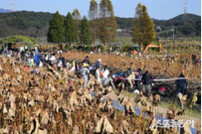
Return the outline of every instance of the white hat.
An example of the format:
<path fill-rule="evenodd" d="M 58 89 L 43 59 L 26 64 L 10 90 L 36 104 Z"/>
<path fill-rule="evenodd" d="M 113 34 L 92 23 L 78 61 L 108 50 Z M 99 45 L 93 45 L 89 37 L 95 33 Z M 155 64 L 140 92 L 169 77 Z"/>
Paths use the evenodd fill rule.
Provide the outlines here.
<path fill-rule="evenodd" d="M 101 59 L 98 59 L 99 62 L 101 62 Z"/>
<path fill-rule="evenodd" d="M 137 95 L 140 93 L 139 90 L 136 89 L 134 92 L 134 94 L 138 94 Z"/>

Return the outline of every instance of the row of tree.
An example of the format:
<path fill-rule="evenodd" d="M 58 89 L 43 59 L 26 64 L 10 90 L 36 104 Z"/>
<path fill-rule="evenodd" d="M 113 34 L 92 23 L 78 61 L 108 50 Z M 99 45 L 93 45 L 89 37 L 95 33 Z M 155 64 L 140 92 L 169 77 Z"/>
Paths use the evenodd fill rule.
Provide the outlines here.
<path fill-rule="evenodd" d="M 72 15 L 70 12 L 69 12 L 65 18 L 58 13 L 60 12 L 56 12 L 50 22 L 50 27 L 48 33 L 48 41 L 50 42 L 57 43 L 68 42 L 70 43 L 75 42 L 79 42 L 83 44 L 91 44 L 92 42 L 92 36 L 89 22 L 85 16 L 84 16 L 82 20 L 80 22 L 80 15 L 78 11 L 79 10 L 75 10 Z"/>
<path fill-rule="evenodd" d="M 101 0 L 101 1 L 98 8 L 98 4 L 96 0 L 91 0 L 90 2 L 89 17 L 90 23 L 85 15 L 81 21 L 81 16 L 78 10 L 79 9 L 75 9 L 72 14 L 68 13 L 66 17 L 64 19 L 57 11 L 51 20 L 50 23 L 50 27 L 48 33 L 48 41 L 51 42 L 57 43 L 68 42 L 70 43 L 75 42 L 83 44 L 90 44 L 95 41 L 99 39 L 102 43 L 108 43 L 116 39 L 117 35 L 117 23 L 115 19 L 112 2 L 109 0 Z M 155 39 L 155 35 L 154 24 L 149 15 L 148 14 L 147 9 L 144 5 L 138 4 L 136 8 L 136 13 L 134 22 L 134 26 L 130 29 L 132 29 L 132 33 L 133 41 L 139 44 L 143 44 L 146 45 L 150 43 Z"/>
<path fill-rule="evenodd" d="M 48 40 L 49 42 L 58 43 L 67 42 L 71 43 L 74 42 L 78 42 L 82 44 L 90 44 L 94 41 L 98 39 L 99 39 L 104 43 L 110 42 L 111 41 L 115 39 L 117 35 L 117 23 L 116 23 L 113 9 L 112 2 L 109 0 L 101 0 L 99 11 L 98 8 L 98 4 L 96 0 L 91 0 L 90 3 L 89 15 L 90 23 L 85 15 L 81 21 L 81 16 L 78 9 L 75 9 L 72 14 L 70 13 L 69 12 L 65 18 L 58 13 L 60 12 L 56 12 L 53 17 L 50 21 L 50 27 L 48 33 Z"/>

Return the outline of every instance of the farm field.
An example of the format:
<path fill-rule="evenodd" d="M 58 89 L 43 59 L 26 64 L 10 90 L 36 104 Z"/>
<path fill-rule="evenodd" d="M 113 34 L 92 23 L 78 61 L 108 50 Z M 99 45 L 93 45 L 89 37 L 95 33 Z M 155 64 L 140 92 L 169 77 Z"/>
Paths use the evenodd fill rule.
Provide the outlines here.
<path fill-rule="evenodd" d="M 164 108 L 164 112 L 159 111 L 161 97 L 157 95 L 148 98 L 143 95 L 134 96 L 134 98 L 128 97 L 127 93 L 125 92 L 118 96 L 112 92 L 114 92 L 110 87 L 106 88 L 100 87 L 96 80 L 92 76 L 92 81 L 87 89 L 83 89 L 82 86 L 84 81 L 75 77 L 74 75 L 69 74 L 65 77 L 59 74 L 54 74 L 53 69 L 48 66 L 45 66 L 41 68 L 35 68 L 38 73 L 30 72 L 20 63 L 16 63 L 13 58 L 0 57 L 1 61 L 1 82 L 6 83 L 1 85 L 3 90 L 1 90 L 2 94 L 0 119 L 1 121 L 1 132 L 5 133 L 16 132 L 30 133 L 34 132 L 39 133 L 100 133 L 104 132 L 111 133 L 115 132 L 116 133 L 126 132 L 128 133 L 135 132 L 154 133 L 160 131 L 167 133 L 177 133 L 178 130 L 174 129 L 160 128 L 161 129 L 153 128 L 155 119 L 153 118 L 155 114 L 165 114 L 166 117 L 176 120 L 181 119 L 187 119 L 182 115 L 176 115 L 171 111 L 173 111 L 172 107 Z M 116 96 L 116 100 L 123 106 L 127 108 L 122 112 L 113 108 L 113 97 L 110 95 L 110 92 Z M 133 105 L 140 107 L 142 112 L 147 113 L 149 117 L 146 121 L 144 115 L 136 116 L 136 111 L 133 110 Z M 189 126 L 184 124 L 183 130 L 189 132 Z M 183 106 L 187 103 L 180 99 L 180 106 Z M 195 127 L 201 127 L 197 119 L 197 123 Z M 90 91 L 94 91 L 95 96 L 91 95 Z M 106 89 L 109 93 L 109 94 L 105 95 Z M 67 82 L 71 77 L 71 83 Z M 62 79 L 57 80 L 56 76 Z M 35 69 L 30 66 L 30 70 Z M 176 111 L 181 111 L 181 109 L 176 109 Z M 133 102 L 129 100 L 134 99 Z M 107 99 L 104 102 L 103 99 Z"/>
<path fill-rule="evenodd" d="M 0 134 L 201 134 L 201 11 L 201 0 L 183 0 L 179 1 L 163 0 L 156 1 L 98 0 L 62 0 L 54 1 L 36 0 L 32 1 L 22 0 L 3 0 L 0 6 Z"/>

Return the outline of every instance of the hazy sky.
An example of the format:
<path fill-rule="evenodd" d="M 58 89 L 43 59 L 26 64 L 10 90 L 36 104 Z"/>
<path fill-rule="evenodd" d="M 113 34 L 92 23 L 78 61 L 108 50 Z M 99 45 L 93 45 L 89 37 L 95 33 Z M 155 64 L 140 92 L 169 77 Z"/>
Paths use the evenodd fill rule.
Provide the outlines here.
<path fill-rule="evenodd" d="M 148 9 L 149 15 L 150 13 L 151 18 L 160 19 L 169 19 L 178 15 L 183 14 L 184 10 L 185 2 L 185 0 L 112 0 L 113 5 L 114 7 L 115 15 L 119 17 L 134 17 L 135 13 L 135 9 L 137 5 L 139 2 L 145 5 Z M 82 16 L 84 15 L 88 15 L 89 5 L 89 1 L 91 0 L 14 0 L 14 10 L 17 11 L 21 10 L 34 11 L 39 11 L 55 13 L 58 10 L 61 14 L 66 15 L 68 11 L 69 12 L 73 12 L 73 9 L 78 8 Z M 201 15 L 201 0 L 187 0 L 187 12 L 190 13 L 194 14 Z M 9 9 L 11 9 L 11 0 L 0 0 L 0 8 Z M 98 2 L 101 0 L 97 0 Z"/>

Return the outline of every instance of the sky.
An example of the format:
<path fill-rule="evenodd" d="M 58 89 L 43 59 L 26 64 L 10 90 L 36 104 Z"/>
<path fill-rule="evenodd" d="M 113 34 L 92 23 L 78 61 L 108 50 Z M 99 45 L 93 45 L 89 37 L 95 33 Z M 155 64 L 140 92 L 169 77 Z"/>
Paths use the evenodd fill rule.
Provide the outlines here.
<path fill-rule="evenodd" d="M 122 17 L 134 17 L 135 15 L 135 9 L 138 3 L 144 4 L 147 7 L 150 17 L 155 19 L 164 20 L 170 19 L 176 16 L 184 13 L 185 1 L 186 0 L 112 0 L 112 1 L 114 8 L 115 16 Z M 65 16 L 68 12 L 72 12 L 75 8 L 79 9 L 80 12 L 82 16 L 84 15 L 88 15 L 89 5 L 90 0 L 14 0 L 14 10 L 16 11 L 20 11 L 24 10 L 29 11 L 33 11 L 40 12 L 38 11 L 55 13 L 57 11 L 61 12 L 59 13 Z M 191 13 L 194 14 L 202 16 L 201 15 L 201 0 L 187 0 L 187 13 Z M 11 9 L 11 1 L 13 0 L 0 0 L 0 8 L 7 9 Z M 97 0 L 99 4 L 99 2 L 101 0 Z"/>

